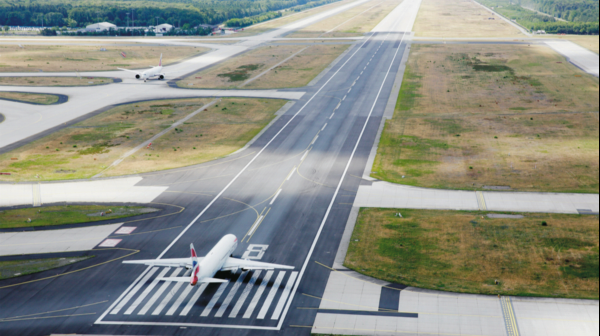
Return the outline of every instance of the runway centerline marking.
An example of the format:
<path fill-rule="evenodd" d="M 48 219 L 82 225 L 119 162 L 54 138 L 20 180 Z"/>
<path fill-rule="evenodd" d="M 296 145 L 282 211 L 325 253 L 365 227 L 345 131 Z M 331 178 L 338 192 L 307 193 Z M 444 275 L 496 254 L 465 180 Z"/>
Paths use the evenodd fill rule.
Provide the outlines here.
<path fill-rule="evenodd" d="M 270 205 L 274 205 L 273 204 L 279 195 L 282 191 L 282 189 L 279 189 L 278 191 L 272 200 L 271 199 Z"/>
<path fill-rule="evenodd" d="M 358 147 L 367 127 L 369 121 L 371 117 L 391 71 L 400 49 L 398 47 L 390 64 L 387 72 L 383 80 L 377 95 L 374 100 L 372 107 L 364 123 L 363 127 L 344 170 L 334 194 L 319 228 L 310 249 L 303 266 L 299 274 L 299 278 L 295 285 L 291 295 L 292 299 L 294 297 L 297 290 L 308 265 L 310 259 L 315 249 L 326 222 L 333 207 L 335 200 L 344 181 Z M 283 313 L 283 318 L 279 320 L 278 329 L 279 331 L 283 325 L 283 323 L 285 318 L 293 300 L 289 300 Z M 401 44 L 406 34 L 403 34 L 400 42 Z"/>

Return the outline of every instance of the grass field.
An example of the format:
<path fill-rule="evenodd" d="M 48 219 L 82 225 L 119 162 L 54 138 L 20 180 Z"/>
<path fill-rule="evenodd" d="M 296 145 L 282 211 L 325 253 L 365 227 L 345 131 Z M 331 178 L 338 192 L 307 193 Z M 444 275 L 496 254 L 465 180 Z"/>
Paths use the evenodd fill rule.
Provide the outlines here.
<path fill-rule="evenodd" d="M 526 37 L 519 30 L 486 10 L 471 0 L 423 0 L 413 30 L 416 37 L 438 37 L 443 38 L 470 37 L 474 38 L 485 37 Z M 493 17 L 495 20 L 488 20 Z"/>
<path fill-rule="evenodd" d="M 113 83 L 113 78 L 93 77 L 22 77 L 4 77 L 0 76 L 0 86 L 6 85 L 7 86 L 90 86 L 108 84 Z"/>
<path fill-rule="evenodd" d="M 158 209 L 133 206 L 82 205 L 67 205 L 65 206 L 55 206 L 36 208 L 28 208 L 0 211 L 0 229 L 51 226 L 67 224 L 86 223 L 134 216 L 146 213 L 158 211 Z M 111 209 L 112 213 L 105 213 Z M 101 216 L 102 211 L 105 215 Z"/>
<path fill-rule="evenodd" d="M 386 123 L 373 169 L 372 177 L 397 183 L 417 186 L 456 189 L 477 189 L 483 186 L 509 186 L 515 190 L 570 192 L 599 192 L 599 175 L 598 79 L 583 73 L 548 48 L 520 46 L 485 46 L 415 45 L 412 50 L 394 118 Z"/>
<path fill-rule="evenodd" d="M 63 45 L 24 45 L 23 49 L 17 45 L 0 45 L 0 72 L 37 72 L 41 70 L 45 72 L 90 71 L 116 70 L 117 66 L 132 69 L 139 69 L 158 65 L 159 57 L 163 53 L 163 64 L 167 65 L 207 51 L 209 49 L 190 47 L 154 47 L 125 45 L 121 46 L 105 46 L 106 51 L 100 51 L 101 47 L 97 46 Z M 121 56 L 121 52 L 125 53 L 126 57 Z"/>
<path fill-rule="evenodd" d="M 181 99 L 138 103 L 120 106 L 5 154 L 0 155 L 0 171 L 13 173 L 0 179 L 5 181 L 56 180 L 89 178 L 103 171 L 115 161 L 130 150 L 211 101 L 207 99 Z M 180 127 L 153 142 L 153 148 L 141 150 L 114 168 L 105 172 L 105 175 L 130 174 L 185 166 L 205 162 L 229 154 L 242 147 L 276 116 L 274 114 L 287 102 L 280 100 L 250 99 L 224 99 L 215 105 L 200 113 Z"/>
<path fill-rule="evenodd" d="M 365 33 L 369 32 L 394 9 L 403 1 L 401 0 L 377 0 L 360 5 L 327 19 L 301 29 L 287 36 L 291 38 L 326 37 L 336 37 L 361 36 Z"/>
<path fill-rule="evenodd" d="M 375 278 L 421 288 L 466 293 L 597 299 L 599 286 L 598 259 L 599 228 L 597 216 L 545 214 L 525 214 L 523 219 L 489 218 L 482 212 L 467 212 L 370 208 L 361 209 L 345 262 L 345 266 Z M 394 217 L 399 211 L 404 218 Z"/>
<path fill-rule="evenodd" d="M 22 92 L 0 92 L 0 99 L 16 100 L 16 101 L 33 103 L 47 105 L 55 103 L 58 101 L 59 97 L 55 95 L 47 94 L 22 93 Z"/>
<path fill-rule="evenodd" d="M 179 87 L 194 88 L 234 88 L 243 87 L 249 89 L 263 89 L 297 87 L 301 87 L 307 84 L 320 73 L 332 62 L 350 46 L 346 45 L 317 45 L 311 46 L 285 45 L 278 45 L 259 48 L 226 61 L 221 64 L 194 74 L 178 82 Z M 263 76 L 247 85 L 242 85 L 247 81 L 262 73 L 285 60 L 300 51 L 300 53 Z"/>
<path fill-rule="evenodd" d="M 0 261 L 0 280 L 21 276 L 37 273 L 56 268 L 72 264 L 92 258 L 93 256 L 87 257 L 57 258 L 10 261 Z"/>

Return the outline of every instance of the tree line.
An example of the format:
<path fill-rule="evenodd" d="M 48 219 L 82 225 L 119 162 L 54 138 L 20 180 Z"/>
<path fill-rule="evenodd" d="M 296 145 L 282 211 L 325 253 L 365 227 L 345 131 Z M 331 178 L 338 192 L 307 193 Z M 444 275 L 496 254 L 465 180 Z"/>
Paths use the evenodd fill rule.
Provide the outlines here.
<path fill-rule="evenodd" d="M 599 22 L 599 1 L 597 0 L 529 0 L 534 8 L 539 11 L 571 22 Z"/>
<path fill-rule="evenodd" d="M 0 25 L 21 26 L 68 27 L 74 28 L 84 27 L 90 24 L 100 22 L 109 22 L 121 27 L 128 26 L 153 26 L 158 24 L 167 23 L 180 27 L 186 24 L 193 27 L 204 24 L 215 25 L 234 19 L 255 18 L 252 22 L 273 18 L 275 14 L 268 14 L 286 9 L 297 8 L 318 3 L 326 3 L 340 0 L 222 0 L 218 1 L 210 0 L 172 0 L 134 1 L 120 2 L 108 0 L 89 0 L 84 2 L 77 0 L 32 0 L 12 1 L 6 0 L 0 4 Z"/>
<path fill-rule="evenodd" d="M 278 11 L 274 12 L 271 11 L 266 13 L 254 16 L 242 18 L 237 18 L 231 19 L 225 22 L 226 27 L 233 27 L 240 28 L 250 26 L 262 22 L 278 18 L 283 16 L 282 11 Z M 297 6 L 287 9 L 289 11 L 300 11 L 319 6 L 339 1 L 340 0 L 319 0 L 321 1 L 316 1 L 302 5 Z"/>

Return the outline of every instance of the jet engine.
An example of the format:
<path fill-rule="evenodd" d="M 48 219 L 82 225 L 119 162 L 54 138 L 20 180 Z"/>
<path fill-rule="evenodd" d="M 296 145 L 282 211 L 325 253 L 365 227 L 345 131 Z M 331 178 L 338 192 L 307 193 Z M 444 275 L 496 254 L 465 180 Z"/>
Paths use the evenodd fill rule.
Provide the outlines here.
<path fill-rule="evenodd" d="M 160 75 L 159 78 L 161 80 L 165 79 L 164 78 L 164 75 Z"/>
<path fill-rule="evenodd" d="M 136 74 L 135 78 L 138 79 L 140 79 L 140 75 L 138 74 Z"/>

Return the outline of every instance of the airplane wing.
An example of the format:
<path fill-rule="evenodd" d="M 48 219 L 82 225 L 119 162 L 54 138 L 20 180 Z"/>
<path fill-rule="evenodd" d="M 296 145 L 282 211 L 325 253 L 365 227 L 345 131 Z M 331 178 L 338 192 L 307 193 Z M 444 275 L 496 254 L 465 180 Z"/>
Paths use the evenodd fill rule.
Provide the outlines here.
<path fill-rule="evenodd" d="M 190 277 L 164 277 L 162 278 L 158 278 L 159 281 L 181 282 L 185 282 L 187 283 L 191 282 L 192 278 Z M 203 278 L 198 281 L 200 283 L 225 283 L 229 280 L 211 278 Z"/>
<path fill-rule="evenodd" d="M 124 264 L 141 264 L 150 266 L 169 267 L 181 267 L 192 268 L 192 262 L 191 258 L 174 258 L 172 259 L 161 259 L 139 260 L 131 260 L 123 261 Z M 204 258 L 198 258 L 199 262 Z"/>
<path fill-rule="evenodd" d="M 263 270 L 284 269 L 296 269 L 292 266 L 281 265 L 261 262 L 240 259 L 234 258 L 228 258 L 221 270 L 226 271 L 224 270 L 229 270 L 233 269 L 240 268 L 248 270 Z"/>
<path fill-rule="evenodd" d="M 138 74 L 141 72 L 137 71 L 131 70 L 120 68 L 116 68 L 123 71 L 125 71 L 130 72 Z"/>

